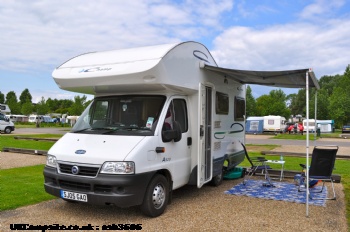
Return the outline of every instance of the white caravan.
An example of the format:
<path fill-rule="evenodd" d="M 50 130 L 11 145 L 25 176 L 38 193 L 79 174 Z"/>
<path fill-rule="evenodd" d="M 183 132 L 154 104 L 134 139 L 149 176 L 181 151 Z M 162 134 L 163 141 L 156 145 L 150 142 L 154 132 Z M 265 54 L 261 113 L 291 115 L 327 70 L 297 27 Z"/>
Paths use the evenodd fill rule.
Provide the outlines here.
<path fill-rule="evenodd" d="M 268 116 L 264 116 L 264 120 L 263 127 L 264 132 L 273 132 L 277 133 L 283 132 L 284 128 L 285 130 L 285 125 L 286 121 L 285 117 L 279 116 L 270 115 Z"/>
<path fill-rule="evenodd" d="M 0 114 L 0 133 L 3 132 L 7 134 L 9 134 L 16 129 L 15 128 L 15 127 L 12 121 L 5 115 L 1 113 Z"/>
<path fill-rule="evenodd" d="M 70 133 L 66 133 L 48 152 L 47 163 L 44 171 L 46 192 L 70 201 L 81 201 L 93 204 L 112 204 L 122 207 L 140 205 L 145 214 L 153 217 L 162 214 L 171 197 L 171 191 L 187 184 L 195 185 L 199 187 L 211 181 L 212 185 L 219 185 L 223 178 L 223 171 L 233 168 L 244 160 L 245 154 L 240 142 L 244 142 L 245 86 L 239 83 L 225 80 L 222 76 L 201 68 L 204 62 L 217 66 L 207 48 L 196 42 L 163 45 L 85 54 L 69 60 L 54 70 L 53 75 L 55 81 L 62 89 L 95 95 L 95 98 L 79 118 Z"/>
<path fill-rule="evenodd" d="M 307 131 L 307 120 L 309 123 L 309 131 L 314 132 L 316 131 L 316 126 L 315 119 L 309 119 L 309 121 L 306 119 L 304 119 L 303 122 L 304 131 Z"/>
<path fill-rule="evenodd" d="M 44 120 L 43 116 L 41 115 L 33 115 L 33 114 L 29 116 L 28 122 L 36 123 L 37 122 L 43 122 Z"/>

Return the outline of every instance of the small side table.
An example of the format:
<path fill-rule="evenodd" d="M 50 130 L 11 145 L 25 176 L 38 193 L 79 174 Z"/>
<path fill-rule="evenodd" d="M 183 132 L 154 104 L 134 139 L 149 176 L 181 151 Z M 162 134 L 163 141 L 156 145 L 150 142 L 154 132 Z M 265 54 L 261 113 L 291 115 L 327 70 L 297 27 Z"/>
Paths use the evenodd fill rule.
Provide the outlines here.
<path fill-rule="evenodd" d="M 280 160 L 268 160 L 266 161 L 265 162 L 265 163 L 278 164 L 282 165 L 281 166 L 280 177 L 280 181 L 282 181 L 284 177 L 284 167 L 285 161 L 283 160 L 284 161 Z"/>

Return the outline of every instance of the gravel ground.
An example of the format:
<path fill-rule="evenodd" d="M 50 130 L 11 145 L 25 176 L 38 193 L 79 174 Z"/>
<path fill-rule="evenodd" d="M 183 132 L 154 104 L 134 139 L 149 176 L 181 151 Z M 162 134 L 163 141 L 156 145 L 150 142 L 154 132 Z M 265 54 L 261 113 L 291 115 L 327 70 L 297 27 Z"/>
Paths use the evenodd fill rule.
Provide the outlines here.
<path fill-rule="evenodd" d="M 337 197 L 337 201 L 327 201 L 326 207 L 314 206 L 309 205 L 309 217 L 306 217 L 306 206 L 302 204 L 252 198 L 244 196 L 236 196 L 224 194 L 224 192 L 243 180 L 225 180 L 220 187 L 205 186 L 200 189 L 189 185 L 174 191 L 173 200 L 164 214 L 157 218 L 148 218 L 142 215 L 137 206 L 123 209 L 112 206 L 94 206 L 77 203 L 68 203 L 60 199 L 43 202 L 38 204 L 0 212 L 0 231 L 10 231 L 10 224 L 17 224 L 48 225 L 58 224 L 67 226 L 72 225 L 85 226 L 89 224 L 102 230 L 102 225 L 123 224 L 141 224 L 143 231 L 199 231 L 208 230 L 227 231 L 250 231 L 254 230 L 265 231 L 341 231 L 348 231 L 345 213 L 345 205 L 343 188 L 341 184 L 335 184 Z M 45 156 L 0 152 L 0 169 L 10 168 L 16 166 L 25 166 L 45 163 Z"/>

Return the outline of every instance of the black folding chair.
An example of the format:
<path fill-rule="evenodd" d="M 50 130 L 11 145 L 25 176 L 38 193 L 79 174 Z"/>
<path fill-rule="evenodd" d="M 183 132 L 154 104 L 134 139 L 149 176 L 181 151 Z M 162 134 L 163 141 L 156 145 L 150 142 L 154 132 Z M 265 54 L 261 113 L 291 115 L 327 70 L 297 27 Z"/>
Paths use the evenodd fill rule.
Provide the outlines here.
<path fill-rule="evenodd" d="M 268 171 L 271 167 L 265 164 L 267 163 L 264 162 L 268 161 L 264 158 L 266 157 L 249 157 L 247 150 L 244 144 L 242 142 L 241 144 L 245 153 L 245 155 L 251 166 L 250 168 L 247 168 L 246 173 L 244 177 L 243 184 L 245 185 L 250 178 L 258 172 L 259 172 L 262 174 L 264 174 L 264 176 L 267 181 L 264 185 L 270 187 L 274 187 L 274 186 L 271 181 Z"/>
<path fill-rule="evenodd" d="M 336 158 L 336 155 L 338 150 L 338 146 L 315 146 L 313 150 L 311 164 L 309 168 L 309 180 L 320 180 L 323 182 L 322 189 L 316 192 L 314 191 L 311 193 L 318 193 L 323 192 L 326 181 L 330 181 L 333 191 L 333 197 L 317 198 L 311 196 L 309 190 L 309 195 L 310 199 L 316 199 L 335 200 L 336 198 L 333 181 L 332 172 L 333 171 Z M 298 192 L 306 191 L 306 175 L 304 171 L 301 176 L 303 179 L 302 183 L 298 188 Z M 300 165 L 306 171 L 306 165 L 300 164 Z M 304 190 L 300 190 L 303 185 L 305 188 Z"/>

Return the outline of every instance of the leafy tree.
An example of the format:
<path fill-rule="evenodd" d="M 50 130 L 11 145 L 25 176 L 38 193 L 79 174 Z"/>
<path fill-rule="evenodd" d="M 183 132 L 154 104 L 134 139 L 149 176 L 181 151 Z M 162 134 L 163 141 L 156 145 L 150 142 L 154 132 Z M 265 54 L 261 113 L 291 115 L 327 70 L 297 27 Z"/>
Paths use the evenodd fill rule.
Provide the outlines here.
<path fill-rule="evenodd" d="M 290 104 L 289 108 L 291 112 L 292 115 L 296 115 L 300 114 L 304 116 L 306 115 L 306 90 L 304 89 L 300 89 L 297 94 L 289 95 L 288 98 L 289 98 L 291 103 Z"/>
<path fill-rule="evenodd" d="M 28 115 L 32 114 L 34 108 L 32 103 L 28 101 L 29 102 L 25 102 L 22 106 L 21 109 L 21 113 L 24 115 Z"/>
<path fill-rule="evenodd" d="M 21 94 L 19 100 L 20 98 L 20 104 L 22 105 L 26 103 L 26 102 L 30 102 L 31 104 L 32 100 L 32 97 L 28 89 L 26 88 Z"/>
<path fill-rule="evenodd" d="M 246 117 L 253 116 L 257 115 L 256 114 L 256 101 L 252 94 L 252 90 L 248 84 L 246 92 Z"/>
<path fill-rule="evenodd" d="M 49 109 L 47 105 L 46 104 L 44 97 L 42 97 L 41 101 L 37 104 L 37 108 L 36 110 L 38 115 L 44 115 L 48 113 Z"/>
<path fill-rule="evenodd" d="M 276 115 L 284 116 L 285 118 L 289 118 L 291 113 L 291 112 L 287 107 L 286 105 L 287 97 L 282 90 L 278 89 L 280 90 L 274 90 L 270 91 L 269 95 L 263 95 L 258 98 L 257 98 L 256 102 L 257 106 L 257 116 Z"/>
<path fill-rule="evenodd" d="M 86 97 L 85 95 L 81 97 L 79 96 L 75 96 L 74 98 L 74 102 L 70 108 L 69 113 L 71 115 L 81 115 L 84 109 L 84 104 L 86 101 Z"/>
<path fill-rule="evenodd" d="M 0 91 L 0 103 L 4 103 L 5 102 L 5 98 L 4 94 Z"/>
<path fill-rule="evenodd" d="M 331 117 L 335 120 L 335 124 L 338 128 L 347 123 L 350 122 L 350 93 L 349 89 L 350 83 L 350 66 L 348 66 L 345 71 L 344 75 L 340 78 L 338 83 L 334 89 L 332 94 L 329 99 L 329 110 Z"/>
<path fill-rule="evenodd" d="M 14 114 L 20 114 L 20 104 L 18 102 L 16 94 L 14 91 L 11 91 L 7 93 L 6 98 L 5 104 L 7 104 L 11 110 L 11 113 Z"/>

